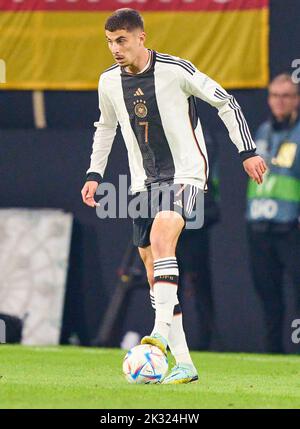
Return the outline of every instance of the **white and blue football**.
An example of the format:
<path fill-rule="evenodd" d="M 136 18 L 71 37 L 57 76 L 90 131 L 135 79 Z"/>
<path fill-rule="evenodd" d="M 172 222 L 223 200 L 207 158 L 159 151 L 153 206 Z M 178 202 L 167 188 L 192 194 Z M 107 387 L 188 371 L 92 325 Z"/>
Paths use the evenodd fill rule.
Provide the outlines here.
<path fill-rule="evenodd" d="M 127 381 L 132 384 L 153 384 L 160 383 L 164 378 L 168 370 L 168 362 L 167 358 L 159 348 L 155 346 L 145 344 L 147 345 L 138 345 L 129 350 L 123 361 L 123 372 Z"/>

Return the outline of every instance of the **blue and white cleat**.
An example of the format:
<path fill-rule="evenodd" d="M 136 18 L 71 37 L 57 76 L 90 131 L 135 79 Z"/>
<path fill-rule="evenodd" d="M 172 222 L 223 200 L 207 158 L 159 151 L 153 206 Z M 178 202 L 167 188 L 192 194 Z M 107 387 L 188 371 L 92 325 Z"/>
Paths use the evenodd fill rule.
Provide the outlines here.
<path fill-rule="evenodd" d="M 162 382 L 162 384 L 185 384 L 197 381 L 199 377 L 196 368 L 191 364 L 184 363 L 180 363 L 173 367 L 170 373 Z"/>
<path fill-rule="evenodd" d="M 148 344 L 158 347 L 167 357 L 167 341 L 164 337 L 157 333 L 154 333 L 154 334 L 150 336 L 146 336 L 141 339 L 141 345 Z"/>

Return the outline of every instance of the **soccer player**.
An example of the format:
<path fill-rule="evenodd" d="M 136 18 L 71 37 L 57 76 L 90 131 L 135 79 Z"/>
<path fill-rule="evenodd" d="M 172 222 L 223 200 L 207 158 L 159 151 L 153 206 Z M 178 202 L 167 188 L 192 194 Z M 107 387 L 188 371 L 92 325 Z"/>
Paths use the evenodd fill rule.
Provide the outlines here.
<path fill-rule="evenodd" d="M 179 273 L 176 257 L 176 247 L 178 239 L 197 201 L 196 196 L 207 189 L 208 162 L 206 149 L 200 122 L 195 112 L 195 97 L 202 99 L 218 109 L 219 116 L 226 125 L 231 139 L 239 151 L 244 168 L 250 177 L 260 184 L 266 169 L 265 161 L 255 153 L 255 145 L 251 137 L 246 121 L 236 100 L 214 81 L 200 71 L 190 62 L 173 56 L 159 53 L 145 47 L 145 36 L 143 19 L 136 10 L 126 8 L 115 11 L 106 21 L 105 32 L 108 46 L 116 62 L 100 76 L 98 92 L 99 96 L 100 119 L 96 123 L 90 167 L 87 171 L 86 182 L 81 192 L 84 203 L 91 207 L 97 206 L 94 196 L 98 186 L 102 181 L 108 158 L 116 132 L 118 122 L 128 151 L 132 193 L 140 196 L 144 205 L 149 205 L 156 214 L 147 218 L 139 217 L 133 220 L 133 242 L 138 248 L 146 269 L 150 288 L 151 303 L 155 310 L 155 323 L 152 333 L 141 340 L 142 344 L 157 345 L 165 354 L 168 345 L 176 361 L 176 365 L 162 383 L 169 384 L 187 383 L 198 380 L 198 374 L 190 355 L 182 323 L 182 314 L 177 295 Z M 166 210 L 163 202 L 166 191 L 174 196 Z M 152 189 L 160 190 L 152 195 Z"/>

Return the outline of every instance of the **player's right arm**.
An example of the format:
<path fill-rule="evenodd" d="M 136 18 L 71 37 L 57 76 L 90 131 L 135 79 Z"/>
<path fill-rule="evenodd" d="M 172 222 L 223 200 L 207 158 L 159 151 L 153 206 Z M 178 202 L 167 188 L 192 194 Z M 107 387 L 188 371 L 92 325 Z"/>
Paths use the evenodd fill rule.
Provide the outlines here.
<path fill-rule="evenodd" d="M 103 180 L 104 173 L 112 146 L 116 132 L 117 124 L 118 122 L 114 108 L 105 90 L 105 82 L 102 74 L 99 80 L 98 90 L 100 115 L 99 121 L 94 123 L 96 130 L 94 134 L 90 166 L 87 172 L 86 182 L 81 191 L 82 199 L 84 203 L 91 207 L 95 207 L 97 204 L 94 199 L 95 194 L 98 186 Z"/>

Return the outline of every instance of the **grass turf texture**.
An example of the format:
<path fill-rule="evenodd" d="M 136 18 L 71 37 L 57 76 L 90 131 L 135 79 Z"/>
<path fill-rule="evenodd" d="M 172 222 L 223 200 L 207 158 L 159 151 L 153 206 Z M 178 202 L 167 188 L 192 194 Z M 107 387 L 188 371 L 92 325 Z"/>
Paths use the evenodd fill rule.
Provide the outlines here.
<path fill-rule="evenodd" d="M 200 380 L 194 384 L 172 386 L 164 385 L 129 385 L 122 375 L 122 360 L 125 354 L 124 350 L 114 349 L 63 347 L 44 348 L 6 345 L 0 345 L 0 408 L 83 408 L 114 409 L 118 408 L 129 409 L 134 408 L 157 409 L 172 408 L 300 408 L 300 356 L 267 355 L 193 352 L 192 356 L 199 372 Z M 170 366 L 174 363 L 171 358 L 169 362 Z"/>

